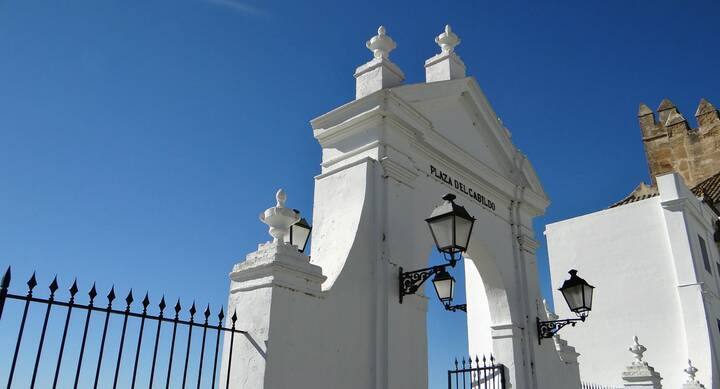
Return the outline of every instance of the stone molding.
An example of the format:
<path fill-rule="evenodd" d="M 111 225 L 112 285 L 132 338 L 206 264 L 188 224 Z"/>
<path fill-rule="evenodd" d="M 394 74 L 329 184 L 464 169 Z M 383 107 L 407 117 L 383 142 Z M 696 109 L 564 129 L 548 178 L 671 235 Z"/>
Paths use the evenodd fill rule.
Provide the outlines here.
<path fill-rule="evenodd" d="M 309 263 L 309 258 L 290 245 L 280 242 L 268 242 L 259 246 L 257 251 L 249 254 L 244 262 L 235 265 L 229 276 L 232 282 L 231 293 L 276 286 L 316 297 L 321 297 L 321 286 L 326 277 L 322 274 L 322 270 L 319 266 Z"/>

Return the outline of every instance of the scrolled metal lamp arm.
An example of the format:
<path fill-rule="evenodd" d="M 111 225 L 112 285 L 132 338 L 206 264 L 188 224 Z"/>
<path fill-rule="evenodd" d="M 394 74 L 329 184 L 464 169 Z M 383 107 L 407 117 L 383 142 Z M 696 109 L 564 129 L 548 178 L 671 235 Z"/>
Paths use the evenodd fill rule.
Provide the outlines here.
<path fill-rule="evenodd" d="M 402 305 L 404 295 L 415 294 L 422 285 L 432 276 L 444 270 L 449 266 L 454 268 L 456 261 L 454 260 L 449 263 L 421 269 L 409 272 L 404 272 L 402 267 L 399 268 L 399 301 Z"/>
<path fill-rule="evenodd" d="M 538 338 L 538 343 L 541 344 L 542 339 L 547 338 L 551 338 L 564 327 L 568 325 L 575 326 L 579 322 L 584 322 L 587 316 L 580 316 L 579 318 L 571 319 L 567 319 L 547 321 L 542 321 L 536 317 Z"/>

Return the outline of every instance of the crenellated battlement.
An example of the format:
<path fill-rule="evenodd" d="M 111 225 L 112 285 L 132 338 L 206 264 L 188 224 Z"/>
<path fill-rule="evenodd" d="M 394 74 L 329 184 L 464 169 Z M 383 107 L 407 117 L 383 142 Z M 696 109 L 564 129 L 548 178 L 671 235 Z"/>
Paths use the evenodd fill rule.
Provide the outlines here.
<path fill-rule="evenodd" d="M 692 186 L 717 173 L 720 169 L 720 113 L 710 102 L 702 98 L 695 113 L 697 127 L 692 127 L 686 118 L 678 109 L 674 103 L 668 99 L 663 99 L 655 113 L 644 102 L 639 105 L 638 118 L 651 177 L 654 183 L 656 176 L 673 171 L 680 173 L 688 186 Z"/>

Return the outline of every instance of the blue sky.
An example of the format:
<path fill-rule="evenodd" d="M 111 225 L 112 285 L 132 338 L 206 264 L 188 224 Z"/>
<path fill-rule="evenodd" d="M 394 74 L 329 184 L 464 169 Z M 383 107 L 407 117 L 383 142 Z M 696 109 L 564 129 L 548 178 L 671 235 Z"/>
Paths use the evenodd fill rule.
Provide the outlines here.
<path fill-rule="evenodd" d="M 314 176 L 319 170 L 320 150 L 307 121 L 354 98 L 353 70 L 371 57 L 363 44 L 382 23 L 399 45 L 391 57 L 405 71 L 409 83 L 423 81 L 423 61 L 438 51 L 433 39 L 448 22 L 463 41 L 457 50 L 513 136 L 514 143 L 530 157 L 552 202 L 546 216 L 536 221 L 543 293 L 549 292 L 543 230 L 546 223 L 602 209 L 625 195 L 648 176 L 635 114 L 641 100 L 654 108 L 668 96 L 691 121 L 701 96 L 720 105 L 720 89 L 717 20 L 720 4 L 710 1 L 609 1 L 605 2 L 433 1 L 388 2 L 185 0 L 120 1 L 104 0 L 0 0 L 0 204 L 0 266 L 12 265 L 18 280 L 36 269 L 42 284 L 56 273 L 65 284 L 75 277 L 86 287 L 94 280 L 102 287 L 131 288 L 217 304 L 225 302 L 229 268 L 268 237 L 257 213 L 271 205 L 276 188 L 286 188 L 290 205 L 310 216 Z M 463 316 L 441 312 L 435 305 L 429 315 L 432 383 L 440 383 L 449 358 L 464 351 Z"/>

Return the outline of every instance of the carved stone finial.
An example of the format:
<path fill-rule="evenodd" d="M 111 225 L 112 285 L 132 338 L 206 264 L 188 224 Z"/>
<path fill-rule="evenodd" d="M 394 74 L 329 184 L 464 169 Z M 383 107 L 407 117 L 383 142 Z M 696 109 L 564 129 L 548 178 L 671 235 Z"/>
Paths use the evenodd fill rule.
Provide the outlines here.
<path fill-rule="evenodd" d="M 285 207 L 285 203 L 287 199 L 287 195 L 283 189 L 279 189 L 276 194 L 276 207 L 280 208 Z"/>
<path fill-rule="evenodd" d="M 691 361 L 692 360 L 688 359 L 688 367 L 683 371 L 689 376 L 688 378 L 688 382 L 695 382 L 697 381 L 695 377 L 696 373 L 697 373 L 698 369 L 693 366 Z"/>
<path fill-rule="evenodd" d="M 456 34 L 452 32 L 450 25 L 446 25 L 444 32 L 435 38 L 435 42 L 440 46 L 442 53 L 452 53 L 455 47 L 460 44 L 461 40 Z"/>
<path fill-rule="evenodd" d="M 396 43 L 386 34 L 386 30 L 384 26 L 380 26 L 377 31 L 377 35 L 372 37 L 369 41 L 366 42 L 366 46 L 373 54 L 374 58 L 389 58 L 389 53 L 397 47 Z"/>
<path fill-rule="evenodd" d="M 698 380 L 695 376 L 698 371 L 698 369 L 693 366 L 691 361 L 692 360 L 688 359 L 688 367 L 683 370 L 688 376 L 687 381 L 682 385 L 682 389 L 705 389 L 704 385 Z"/>
<path fill-rule="evenodd" d="M 634 344 L 630 347 L 628 349 L 630 352 L 634 354 L 635 361 L 633 363 L 634 365 L 641 364 L 647 364 L 647 363 L 643 361 L 643 355 L 645 351 L 648 351 L 646 347 L 638 343 L 638 336 L 634 336 L 633 341 L 634 339 Z"/>
<path fill-rule="evenodd" d="M 276 194 L 276 206 L 268 209 L 261 213 L 259 217 L 261 221 L 269 226 L 269 233 L 273 238 L 273 242 L 283 244 L 283 237 L 288 233 L 290 226 L 296 223 L 300 217 L 294 210 L 285 207 L 287 196 L 283 189 L 279 189 Z"/>

